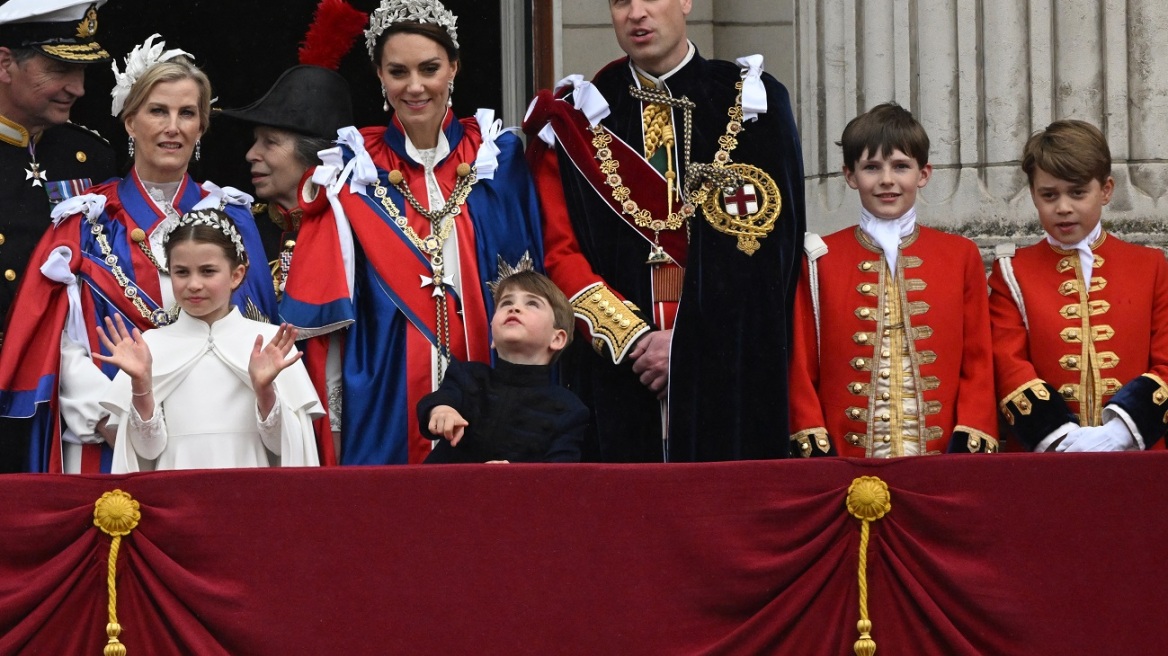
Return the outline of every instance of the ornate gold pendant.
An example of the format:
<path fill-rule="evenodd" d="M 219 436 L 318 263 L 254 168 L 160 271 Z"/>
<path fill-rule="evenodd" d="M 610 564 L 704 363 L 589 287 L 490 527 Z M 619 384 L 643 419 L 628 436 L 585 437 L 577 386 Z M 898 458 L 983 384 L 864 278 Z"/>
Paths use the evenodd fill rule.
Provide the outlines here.
<path fill-rule="evenodd" d="M 702 201 L 704 217 L 712 227 L 721 233 L 738 237 L 738 249 L 752 256 L 760 247 L 760 239 L 764 238 L 772 231 L 782 206 L 781 196 L 776 183 L 764 170 L 748 164 L 728 163 L 725 168 L 731 170 L 743 180 L 742 185 L 736 189 L 710 188 Z"/>

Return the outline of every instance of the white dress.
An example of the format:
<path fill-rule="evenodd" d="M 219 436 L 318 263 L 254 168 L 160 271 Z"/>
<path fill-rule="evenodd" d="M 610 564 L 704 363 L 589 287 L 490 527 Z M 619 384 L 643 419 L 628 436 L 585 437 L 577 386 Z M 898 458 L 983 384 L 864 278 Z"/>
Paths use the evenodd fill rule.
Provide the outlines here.
<path fill-rule="evenodd" d="M 260 419 L 247 368 L 256 336 L 262 334 L 266 345 L 279 327 L 244 318 L 234 307 L 228 315 L 211 325 L 182 313 L 174 324 L 142 333 L 152 353 L 155 411 L 151 420 L 143 421 L 134 408 L 129 376 L 119 371 L 101 403 L 119 421 L 111 472 L 118 473 L 153 470 L 277 466 L 315 466 L 319 464 L 312 421 L 324 413 L 303 364 L 298 362 L 279 373 L 275 381 L 277 403 L 267 418 Z"/>

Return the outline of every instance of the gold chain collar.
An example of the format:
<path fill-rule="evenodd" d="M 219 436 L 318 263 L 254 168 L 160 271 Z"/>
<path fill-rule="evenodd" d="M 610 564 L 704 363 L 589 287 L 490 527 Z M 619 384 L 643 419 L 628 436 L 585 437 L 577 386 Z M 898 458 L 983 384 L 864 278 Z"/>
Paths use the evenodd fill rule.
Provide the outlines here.
<path fill-rule="evenodd" d="M 745 128 L 743 121 L 742 96 L 743 83 L 740 79 L 735 85 L 737 96 L 734 105 L 726 111 L 729 118 L 725 132 L 718 140 L 720 148 L 715 154 L 712 164 L 697 163 L 686 166 L 685 194 L 694 205 L 704 203 L 712 189 L 735 187 L 742 185 L 742 179 L 727 167 L 732 162 L 731 155 L 738 145 L 738 136 Z"/>
<path fill-rule="evenodd" d="M 450 347 L 449 323 L 445 289 L 448 280 L 444 271 L 443 247 L 455 225 L 454 219 L 460 213 L 477 179 L 477 173 L 474 167 L 464 162 L 456 168 L 458 180 L 445 204 L 438 211 L 430 211 L 423 208 L 404 181 L 404 175 L 397 168 L 389 172 L 388 179 L 413 209 L 427 219 L 431 225 L 431 234 L 424 238 L 419 236 L 398 207 L 388 195 L 388 190 L 377 180 L 372 183 L 374 194 L 394 222 L 416 248 L 429 256 L 432 278 L 423 284 L 433 284 L 436 307 L 436 333 L 438 357 L 438 382 L 441 383 L 452 355 Z"/>
<path fill-rule="evenodd" d="M 458 165 L 457 172 L 459 178 L 446 203 L 438 211 L 430 211 L 423 208 L 405 183 L 403 174 L 397 169 L 390 171 L 388 177 L 389 181 L 415 210 L 430 222 L 432 231 L 430 236 L 422 239 L 409 224 L 407 219 L 388 195 L 388 190 L 377 180 L 372 183 L 374 193 L 390 217 L 415 247 L 433 258 L 436 254 L 440 259 L 443 244 L 449 236 L 454 224 L 454 218 L 459 214 L 477 178 L 475 169 L 464 162 Z"/>
<path fill-rule="evenodd" d="M 596 150 L 594 156 L 600 163 L 600 169 L 606 176 L 605 183 L 612 188 L 611 196 L 621 208 L 622 213 L 630 216 L 638 227 L 650 229 L 656 234 L 663 230 L 677 230 L 695 213 L 695 206 L 704 202 L 713 188 L 728 186 L 740 181 L 738 176 L 724 167 L 731 162 L 730 154 L 738 145 L 737 135 L 743 131 L 742 90 L 744 84 L 740 80 L 735 86 L 738 92 L 734 105 L 728 111 L 729 119 L 725 134 L 718 139 L 719 148 L 710 164 L 689 164 L 692 132 L 690 114 L 693 103 L 682 97 L 688 106 L 678 103 L 684 110 L 685 129 L 684 133 L 685 173 L 684 192 L 687 200 L 678 212 L 671 212 L 666 219 L 654 218 L 649 210 L 642 208 L 631 198 L 632 192 L 624 183 L 618 172 L 620 164 L 608 146 L 614 138 L 601 124 L 589 128 L 593 134 L 592 145 Z M 640 89 L 634 97 L 648 96 L 651 102 L 661 102 L 665 99 L 674 100 L 662 91 Z"/>

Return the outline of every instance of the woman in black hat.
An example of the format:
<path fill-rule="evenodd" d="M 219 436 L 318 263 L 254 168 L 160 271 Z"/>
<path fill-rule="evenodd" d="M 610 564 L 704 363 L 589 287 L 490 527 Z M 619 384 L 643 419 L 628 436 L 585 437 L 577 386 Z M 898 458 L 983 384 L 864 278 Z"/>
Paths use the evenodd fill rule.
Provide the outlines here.
<path fill-rule="evenodd" d="M 489 109 L 461 121 L 450 111 L 450 98 L 460 66 L 455 16 L 436 0 L 383 0 L 370 17 L 365 41 L 392 116 L 387 126 L 340 130 L 337 151 L 326 151 L 314 177 L 327 187 L 329 206 L 325 213 L 305 212 L 281 303 L 281 317 L 310 336 L 305 362 L 328 403 L 331 427 L 340 416 L 340 464 L 389 464 L 422 462 L 432 445 L 420 432 L 414 410 L 419 399 L 436 388 L 450 360 L 491 361 L 489 320 L 493 303 L 486 282 L 494 279 L 500 259 L 515 265 L 526 252 L 542 263 L 538 203 L 517 136 L 502 130 Z"/>
<path fill-rule="evenodd" d="M 338 130 L 352 124 L 352 106 L 348 82 L 334 70 L 314 65 L 298 65 L 283 72 L 267 93 L 257 101 L 243 108 L 222 110 L 221 115 L 253 124 L 254 142 L 246 154 L 256 197 L 266 202 L 266 214 L 282 231 L 280 257 L 273 267 L 274 280 L 278 294 L 282 293 L 304 206 L 318 198 L 318 190 L 311 180 L 311 170 L 322 162 L 317 153 L 333 146 Z"/>

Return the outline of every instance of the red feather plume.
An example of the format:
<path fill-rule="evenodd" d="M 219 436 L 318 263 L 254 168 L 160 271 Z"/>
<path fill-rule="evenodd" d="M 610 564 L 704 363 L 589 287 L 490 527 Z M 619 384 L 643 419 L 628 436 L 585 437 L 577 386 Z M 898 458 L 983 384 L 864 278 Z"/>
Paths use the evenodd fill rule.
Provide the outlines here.
<path fill-rule="evenodd" d="M 313 22 L 299 48 L 299 62 L 336 70 L 342 58 L 351 50 L 353 43 L 366 27 L 368 18 L 366 14 L 356 9 L 343 0 L 321 0 L 314 13 Z"/>

